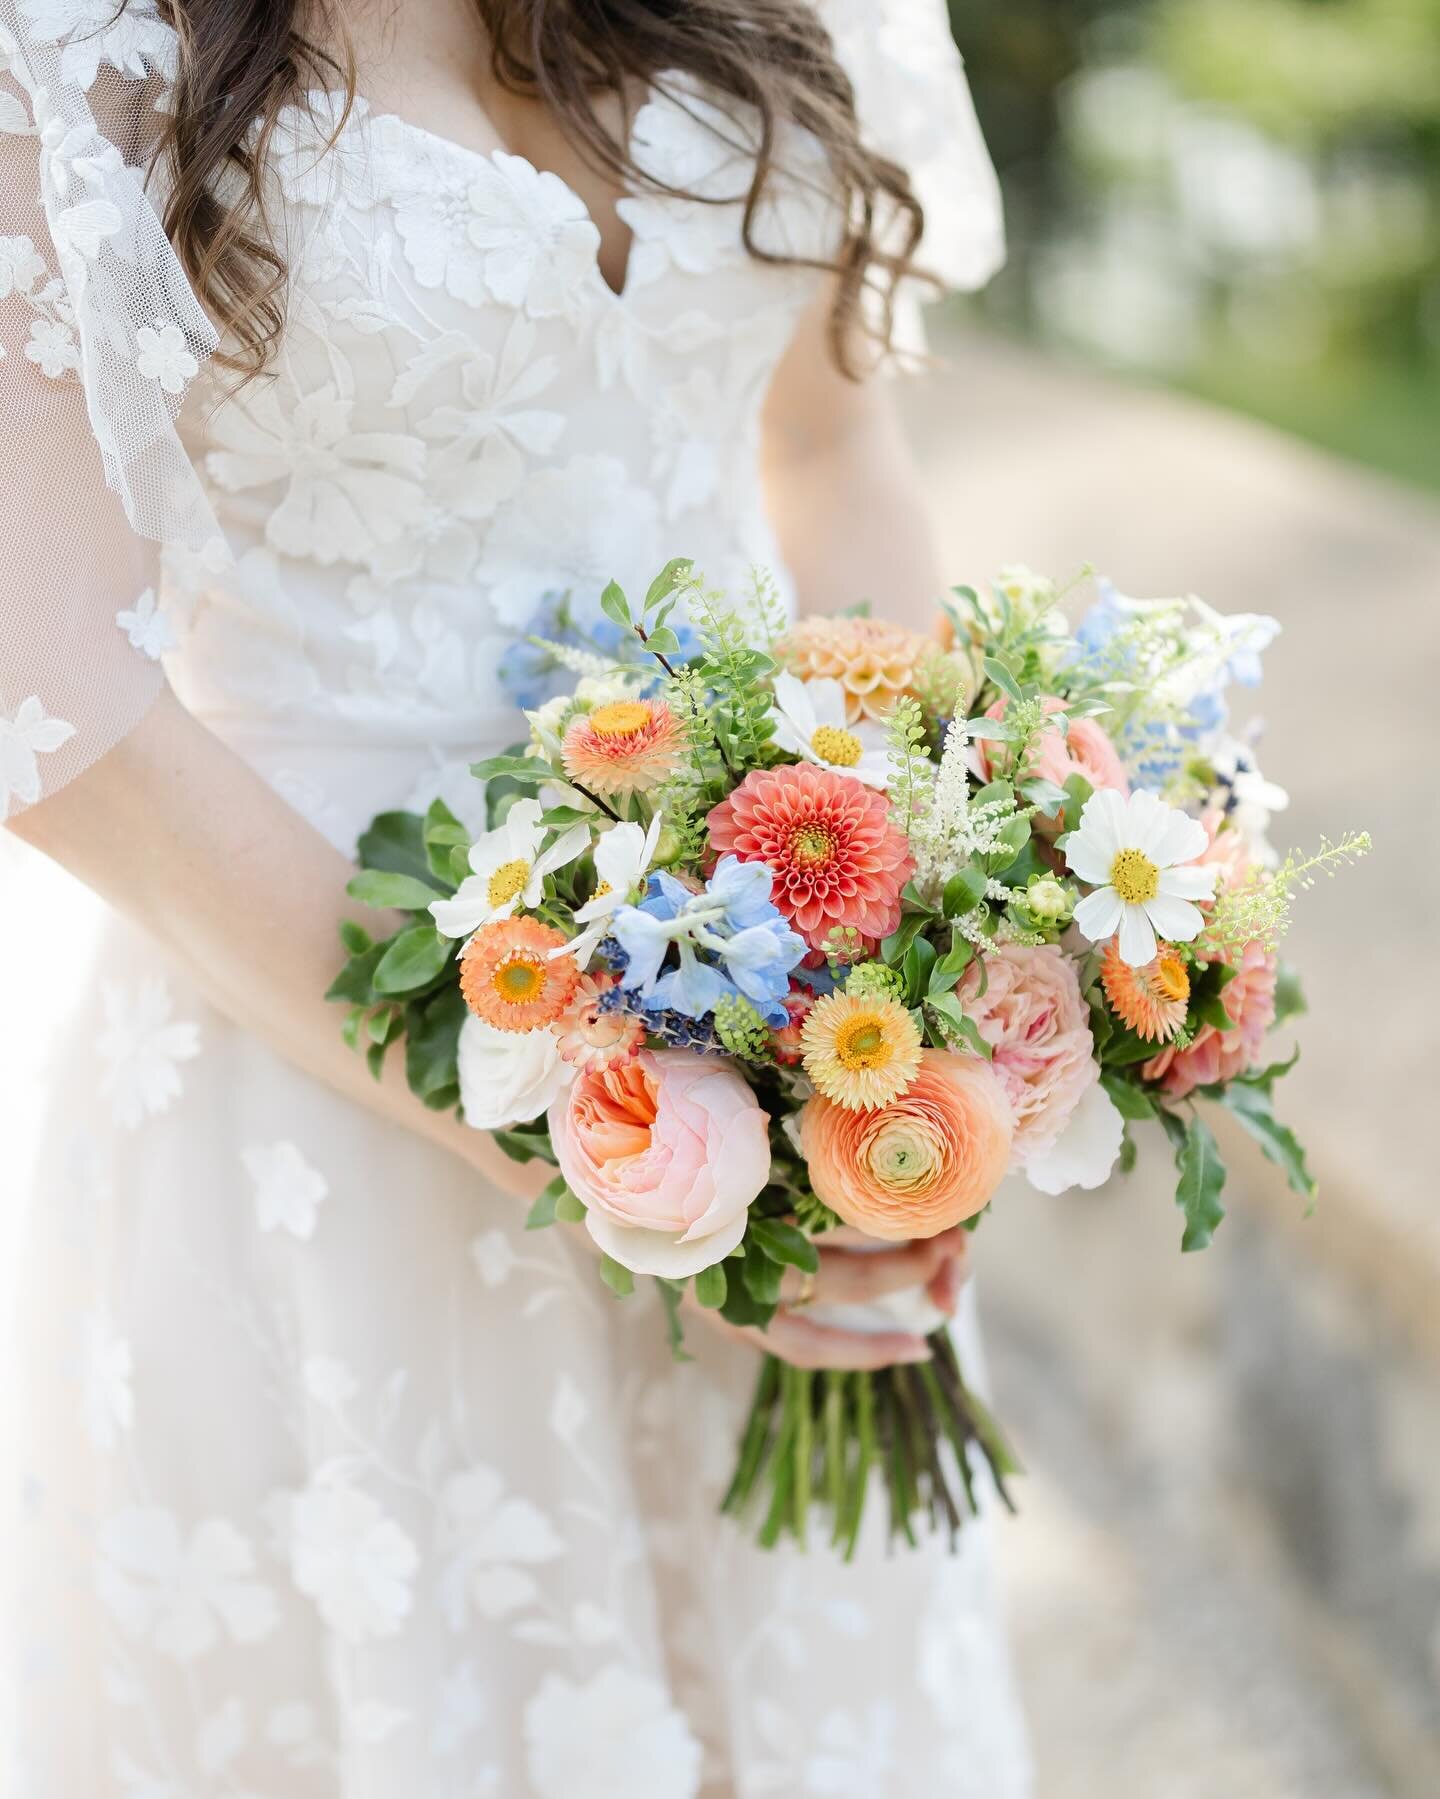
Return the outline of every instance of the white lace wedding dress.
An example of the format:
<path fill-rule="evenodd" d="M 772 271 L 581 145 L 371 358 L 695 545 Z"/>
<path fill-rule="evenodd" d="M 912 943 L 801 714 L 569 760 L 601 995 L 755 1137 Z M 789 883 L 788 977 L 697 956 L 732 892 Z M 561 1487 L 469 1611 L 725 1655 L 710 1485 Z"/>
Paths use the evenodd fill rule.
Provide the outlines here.
<path fill-rule="evenodd" d="M 887 1554 L 878 1528 L 850 1568 L 826 1552 L 762 1554 L 715 1511 L 755 1364 L 747 1351 L 702 1340 L 697 1364 L 673 1367 L 650 1299 L 614 1303 L 564 1229 L 526 1235 L 518 1204 L 482 1188 L 461 1164 L 354 1109 L 208 1007 L 151 942 L 110 920 L 78 978 L 84 1007 L 49 1046 L 52 1104 L 26 1214 L 19 1282 L 23 1487 L 6 1543 L 17 1585 L 4 1629 L 13 1743 L 1 1779 L 13 1799 L 681 1799 L 703 1794 L 1020 1796 L 1029 1777 L 980 1527 L 963 1551 Z M 599 274 L 596 229 L 570 188 L 516 156 L 476 154 L 358 104 L 328 150 L 325 100 L 275 134 L 269 170 L 292 270 L 286 333 L 274 374 L 231 398 L 203 362 L 211 339 L 132 168 L 174 55 L 151 0 L 6 0 L 0 27 L 0 391 L 7 521 L 0 603 L 0 817 L 76 775 L 143 716 L 164 670 L 189 707 L 347 851 L 372 812 L 444 796 L 473 821 L 479 796 L 466 765 L 517 734 L 499 660 L 557 589 L 589 603 L 610 576 L 640 588 L 668 555 L 688 553 L 721 585 L 777 560 L 756 469 L 758 405 L 816 277 L 752 260 L 740 244 L 739 207 L 636 194 L 620 207 L 634 238 L 622 294 Z M 929 261 L 955 285 L 983 280 L 999 254 L 995 190 L 938 4 L 827 7 L 880 143 L 907 159 L 930 209 Z M 674 79 L 660 82 L 633 126 L 637 159 L 660 178 L 729 201 L 745 188 L 734 119 Z M 801 250 L 831 229 L 814 145 L 794 133 L 761 240 Z"/>

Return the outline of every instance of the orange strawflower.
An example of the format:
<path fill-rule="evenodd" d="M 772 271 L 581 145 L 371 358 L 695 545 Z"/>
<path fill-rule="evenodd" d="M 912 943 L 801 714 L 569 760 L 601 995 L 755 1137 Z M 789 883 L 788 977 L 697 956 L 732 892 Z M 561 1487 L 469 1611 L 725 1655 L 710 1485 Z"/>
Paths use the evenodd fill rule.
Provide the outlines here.
<path fill-rule="evenodd" d="M 568 1007 L 581 975 L 571 955 L 552 955 L 552 950 L 563 949 L 568 941 L 561 932 L 530 917 L 518 916 L 484 925 L 472 938 L 461 959 L 461 992 L 471 1011 L 498 1030 L 527 1032 L 553 1023 Z"/>
<path fill-rule="evenodd" d="M 1173 946 L 1162 943 L 1154 960 L 1137 968 L 1124 962 L 1114 937 L 1106 945 L 1100 976 L 1107 1002 L 1117 1017 L 1140 1037 L 1157 1043 L 1172 1038 L 1186 1020 L 1191 983 L 1185 961 Z"/>
<path fill-rule="evenodd" d="M 605 797 L 654 788 L 676 774 L 686 750 L 679 722 L 664 702 L 629 699 L 609 703 L 574 719 L 566 731 L 560 751 L 567 775 L 579 785 Z"/>
<path fill-rule="evenodd" d="M 847 719 L 851 725 L 866 719 L 887 720 L 899 698 L 911 691 L 917 666 L 932 646 L 929 638 L 894 624 L 863 618 L 830 618 L 817 616 L 800 620 L 776 647 L 778 657 L 802 680 L 837 679 L 845 690 Z"/>

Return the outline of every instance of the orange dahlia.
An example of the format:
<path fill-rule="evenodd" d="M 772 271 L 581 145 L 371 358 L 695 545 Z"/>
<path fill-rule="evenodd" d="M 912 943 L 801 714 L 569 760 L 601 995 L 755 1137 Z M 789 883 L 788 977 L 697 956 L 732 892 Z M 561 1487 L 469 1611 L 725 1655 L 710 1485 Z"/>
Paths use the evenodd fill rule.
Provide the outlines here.
<path fill-rule="evenodd" d="M 772 901 L 814 949 L 821 949 L 834 929 L 852 929 L 869 940 L 887 936 L 900 923 L 900 891 L 915 870 L 906 839 L 891 822 L 886 798 L 852 777 L 807 762 L 752 772 L 707 816 L 711 845 L 717 858 L 731 853 L 743 861 L 762 861 L 773 871 Z"/>
<path fill-rule="evenodd" d="M 462 994 L 471 1011 L 497 1029 L 525 1033 L 552 1023 L 566 1010 L 581 976 L 571 955 L 552 955 L 553 951 L 566 947 L 567 940 L 559 930 L 522 915 L 482 926 L 465 950 L 460 963 Z"/>
<path fill-rule="evenodd" d="M 1141 967 L 1130 966 L 1120 955 L 1117 939 L 1112 938 L 1106 946 L 1101 971 L 1101 980 L 1107 1001 L 1114 1014 L 1140 1037 L 1157 1043 L 1172 1038 L 1186 1019 L 1191 984 L 1185 961 L 1172 945 L 1162 944 L 1155 958 Z"/>
<path fill-rule="evenodd" d="M 653 787 L 672 777 L 686 753 L 679 721 L 664 702 L 629 699 L 607 703 L 574 719 L 567 729 L 560 749 L 566 773 L 580 786 L 607 797 Z"/>
<path fill-rule="evenodd" d="M 917 666 L 932 646 L 928 638 L 897 625 L 864 618 L 829 618 L 816 616 L 800 620 L 776 647 L 781 660 L 803 680 L 836 678 L 845 690 L 848 723 L 887 719 L 899 698 L 911 690 Z"/>
<path fill-rule="evenodd" d="M 566 1010 L 552 1025 L 562 1059 L 578 1068 L 609 1069 L 630 1061 L 645 1044 L 645 1025 L 637 1014 L 617 1008 L 610 1010 L 602 1009 L 602 997 L 619 984 L 616 975 L 582 975 Z"/>

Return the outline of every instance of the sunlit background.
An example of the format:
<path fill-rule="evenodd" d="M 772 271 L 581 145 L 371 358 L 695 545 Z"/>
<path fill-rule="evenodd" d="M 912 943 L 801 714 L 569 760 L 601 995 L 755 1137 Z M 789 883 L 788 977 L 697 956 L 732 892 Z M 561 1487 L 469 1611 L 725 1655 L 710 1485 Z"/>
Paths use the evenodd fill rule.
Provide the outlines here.
<path fill-rule="evenodd" d="M 1100 1196 L 1008 1195 L 981 1232 L 977 1258 L 998 1394 L 1029 1464 L 1021 1519 L 1000 1533 L 1044 1799 L 1431 1799 L 1440 1791 L 1440 1187 L 1433 1144 L 1440 986 L 1428 937 L 1440 876 L 1432 771 L 1440 744 L 1433 692 L 1440 664 L 1440 4 L 1431 0 L 956 0 L 951 13 L 1006 195 L 1011 262 L 980 302 L 950 311 L 943 373 L 907 396 L 928 487 L 956 579 L 973 579 L 1012 557 L 1061 576 L 1093 561 L 1137 596 L 1198 591 L 1222 609 L 1270 611 L 1284 622 L 1259 698 L 1266 770 L 1292 791 L 1281 844 L 1363 824 L 1378 846 L 1362 868 L 1303 897 L 1288 953 L 1305 970 L 1312 1011 L 1295 1025 L 1303 1056 L 1276 1104 L 1309 1144 L 1322 1198 L 1308 1221 L 1274 1169 L 1229 1136 L 1229 1215 L 1210 1251 L 1183 1259 L 1164 1152 Z"/>
<path fill-rule="evenodd" d="M 1440 655 L 1440 0 L 957 0 L 952 15 L 1006 193 L 1012 260 L 980 302 L 950 309 L 935 337 L 945 365 L 904 399 L 948 560 L 958 581 L 1018 559 L 1062 576 L 1091 561 L 1139 596 L 1197 590 L 1223 609 L 1272 611 L 1285 624 L 1262 692 L 1267 770 L 1293 792 L 1283 839 L 1368 825 L 1378 850 L 1362 868 L 1304 897 L 1291 947 L 1312 997 L 1299 1068 L 1281 1090 L 1282 1111 L 1308 1141 L 1323 1195 L 1308 1221 L 1273 1169 L 1231 1141 L 1230 1213 L 1211 1251 L 1183 1259 L 1163 1154 L 1105 1193 L 1052 1200 L 1012 1193 L 981 1230 L 978 1260 L 998 1395 L 1029 1465 L 1021 1519 L 999 1533 L 1045 1799 L 1434 1799 L 1440 1787 L 1440 1189 L 1434 1146 L 1440 1006 L 1431 923 L 1440 884 L 1434 695 Z M 0 940 L 0 1168 L 14 1175 L 45 1077 L 26 1047 L 59 976 L 12 907 Z M 26 886 L 50 945 L 85 914 L 62 879 Z M 0 894 L 15 871 L 0 841 Z"/>

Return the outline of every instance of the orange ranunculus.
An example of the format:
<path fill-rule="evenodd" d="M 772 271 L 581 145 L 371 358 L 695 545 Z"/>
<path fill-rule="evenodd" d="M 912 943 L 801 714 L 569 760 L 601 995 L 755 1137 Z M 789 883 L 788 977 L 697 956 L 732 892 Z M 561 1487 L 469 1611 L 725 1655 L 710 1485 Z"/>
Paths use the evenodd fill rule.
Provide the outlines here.
<path fill-rule="evenodd" d="M 927 1050 L 909 1090 L 884 1108 L 863 1112 L 850 1111 L 820 1097 L 809 1100 L 800 1117 L 801 1142 L 815 1194 L 848 1224 L 878 1239 L 899 1240 L 929 1238 L 982 1211 L 1003 1178 L 1009 1162 L 1013 1124 L 1011 1107 L 1002 1083 L 988 1062 L 949 1051 Z"/>

